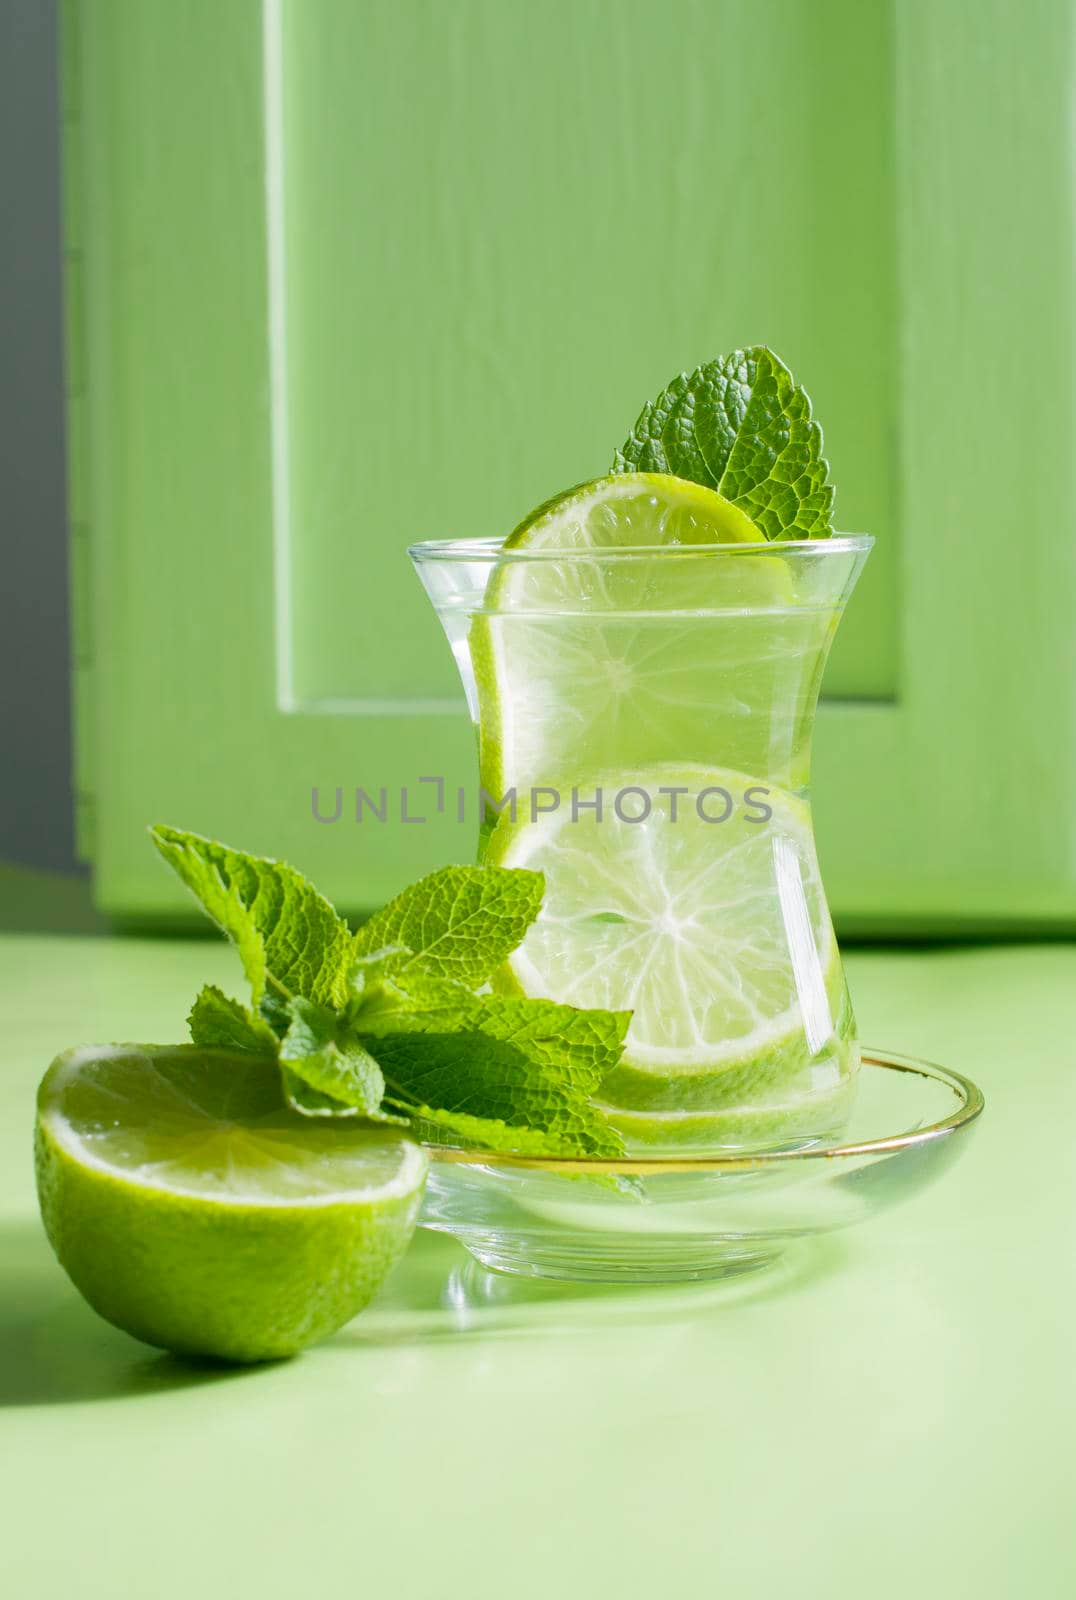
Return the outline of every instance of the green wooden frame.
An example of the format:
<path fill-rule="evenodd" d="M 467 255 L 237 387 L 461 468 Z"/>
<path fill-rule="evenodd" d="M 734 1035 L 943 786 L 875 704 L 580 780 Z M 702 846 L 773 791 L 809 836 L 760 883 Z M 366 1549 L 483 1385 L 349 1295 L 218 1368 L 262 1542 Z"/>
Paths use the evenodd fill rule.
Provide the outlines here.
<path fill-rule="evenodd" d="M 895 933 L 1071 929 L 1076 923 L 1076 547 L 1070 527 L 1073 495 L 1072 243 L 1073 8 L 1068 0 L 1015 9 L 1002 0 L 902 0 L 895 8 L 901 400 L 898 435 L 901 545 L 901 670 L 899 694 L 890 706 L 825 706 L 816 743 L 818 832 L 831 895 L 846 928 Z M 864 774 L 862 784 L 841 780 L 850 770 Z"/>
<path fill-rule="evenodd" d="M 1028 11 L 999 0 L 832 0 L 752 7 L 721 0 L 723 37 L 775 61 L 773 87 L 807 123 L 812 169 L 835 192 L 834 218 L 871 214 L 862 270 L 848 274 L 839 229 L 793 227 L 788 261 L 754 263 L 763 300 L 736 300 L 738 270 L 722 279 L 730 317 L 773 296 L 775 324 L 808 328 L 815 309 L 828 393 L 815 391 L 832 443 L 849 440 L 850 505 L 880 538 L 847 653 L 836 660 L 815 743 L 815 797 L 820 847 L 834 909 L 846 930 L 902 933 L 1076 927 L 1076 544 L 1064 524 L 1072 498 L 1072 0 L 1043 0 Z M 361 564 L 331 575 L 332 527 L 315 528 L 316 493 L 300 484 L 319 558 L 296 576 L 286 405 L 332 428 L 331 406 L 293 369 L 280 310 L 292 239 L 273 202 L 293 155 L 279 130 L 290 0 L 69 1 L 63 23 L 72 536 L 80 831 L 102 909 L 125 917 L 169 917 L 184 905 L 141 841 L 146 822 L 166 819 L 293 859 L 357 912 L 377 903 L 422 869 L 467 855 L 473 837 L 445 812 L 419 827 L 319 828 L 309 816 L 310 789 L 374 782 L 395 788 L 429 772 L 472 783 L 474 748 L 436 628 L 380 553 L 355 613 L 382 651 L 392 644 L 397 610 L 409 657 L 367 696 L 333 695 L 286 664 L 293 645 L 308 662 L 322 614 L 339 630 L 338 590 L 363 590 Z M 481 511 L 499 526 L 550 484 L 530 462 L 519 483 L 505 466 Z M 839 86 L 877 108 L 877 144 L 852 155 L 834 102 Z M 609 380 L 629 406 L 667 376 L 656 346 Z M 779 299 L 800 249 L 814 287 L 793 316 Z M 467 504 L 459 475 L 443 491 L 457 516 Z M 610 22 L 606 0 L 590 0 L 594 37 Z M 869 359 L 857 343 L 860 326 L 876 331 Z M 413 534 L 484 530 L 423 524 Z M 552 8 L 566 28 L 581 8 Z"/>

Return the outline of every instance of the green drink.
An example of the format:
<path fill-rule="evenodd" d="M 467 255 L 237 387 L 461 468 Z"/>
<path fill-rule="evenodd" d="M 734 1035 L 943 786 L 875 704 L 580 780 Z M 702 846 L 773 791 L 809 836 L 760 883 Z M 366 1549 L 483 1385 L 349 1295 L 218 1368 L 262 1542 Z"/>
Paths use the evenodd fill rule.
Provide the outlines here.
<path fill-rule="evenodd" d="M 632 1010 L 624 1056 L 597 1096 L 632 1148 L 705 1151 L 831 1138 L 846 1120 L 859 1059 L 842 970 L 815 855 L 808 790 L 811 728 L 826 654 L 871 541 L 851 538 L 761 544 L 721 497 L 700 486 L 653 474 L 627 474 L 590 485 L 552 502 L 506 542 L 417 546 L 414 557 L 454 648 L 477 724 L 487 813 L 482 850 L 489 863 L 543 871 L 546 889 L 541 915 L 493 981 L 498 988 L 582 1006 Z"/>

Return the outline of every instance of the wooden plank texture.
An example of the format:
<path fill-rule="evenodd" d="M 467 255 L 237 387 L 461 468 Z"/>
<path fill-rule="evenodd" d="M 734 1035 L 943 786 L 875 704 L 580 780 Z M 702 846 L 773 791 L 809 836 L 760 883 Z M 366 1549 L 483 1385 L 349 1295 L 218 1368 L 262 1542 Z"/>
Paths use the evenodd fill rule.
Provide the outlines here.
<path fill-rule="evenodd" d="M 643 0 L 553 0 L 541 9 L 506 3 L 154 0 L 82 0 L 70 145 L 76 153 L 80 264 L 79 524 L 94 663 L 79 715 L 85 762 L 92 763 L 97 899 L 110 912 L 169 915 L 183 905 L 142 840 L 145 823 L 161 817 L 293 859 L 352 910 L 372 906 L 425 867 L 472 853 L 471 824 L 320 826 L 310 815 L 311 788 L 398 787 L 432 771 L 471 784 L 475 763 L 450 660 L 403 555 L 410 538 L 501 530 L 552 489 L 600 470 L 640 404 L 677 367 L 734 344 L 764 338 L 785 354 L 813 391 L 840 486 L 839 520 L 879 539 L 837 646 L 820 721 L 815 772 L 820 843 L 835 908 L 854 927 L 911 929 L 1064 923 L 1076 919 L 1076 544 L 1071 537 L 1071 0 L 1044 0 L 1018 13 L 1000 0 L 855 4 L 850 0 L 673 0 L 657 19 Z"/>
<path fill-rule="evenodd" d="M 1076 925 L 1076 545 L 1072 535 L 1073 480 L 1072 275 L 1073 220 L 1072 167 L 1073 13 L 1069 0 L 1049 0 L 1017 11 L 1002 0 L 905 0 L 896 8 L 901 340 L 901 695 L 896 708 L 826 707 L 815 748 L 820 845 L 834 901 L 854 927 L 907 930 Z"/>

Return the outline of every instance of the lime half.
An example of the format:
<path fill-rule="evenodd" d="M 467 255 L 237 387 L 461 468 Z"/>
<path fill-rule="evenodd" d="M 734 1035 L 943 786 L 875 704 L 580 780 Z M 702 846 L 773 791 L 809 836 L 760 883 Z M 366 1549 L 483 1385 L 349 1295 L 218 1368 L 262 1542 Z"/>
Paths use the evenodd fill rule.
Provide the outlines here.
<path fill-rule="evenodd" d="M 369 1301 L 412 1237 L 425 1181 L 428 1160 L 419 1145 L 397 1133 L 350 1124 L 306 1121 L 285 1108 L 275 1067 L 246 1057 L 179 1047 L 124 1045 L 71 1050 L 54 1061 L 39 1089 L 36 1146 L 38 1192 L 46 1230 L 62 1265 L 91 1305 L 108 1320 L 146 1342 L 176 1351 L 248 1362 L 286 1356 L 341 1327 Z"/>
<path fill-rule="evenodd" d="M 717 1113 L 733 1128 L 742 1104 L 781 1103 L 787 1096 L 838 1088 L 854 1068 L 851 1021 L 837 948 L 818 871 L 808 808 L 799 798 L 740 772 L 720 768 L 655 766 L 642 771 L 607 771 L 557 787 L 561 798 L 555 812 L 500 823 L 490 840 L 489 859 L 498 865 L 543 871 L 547 889 L 541 913 L 498 980 L 525 993 L 579 1006 L 633 1010 L 624 1057 L 599 1093 L 602 1104 L 659 1120 L 649 1132 L 657 1139 L 664 1114 Z M 690 1128 L 667 1124 L 673 1142 L 681 1142 Z M 641 1123 L 626 1132 L 646 1133 Z"/>

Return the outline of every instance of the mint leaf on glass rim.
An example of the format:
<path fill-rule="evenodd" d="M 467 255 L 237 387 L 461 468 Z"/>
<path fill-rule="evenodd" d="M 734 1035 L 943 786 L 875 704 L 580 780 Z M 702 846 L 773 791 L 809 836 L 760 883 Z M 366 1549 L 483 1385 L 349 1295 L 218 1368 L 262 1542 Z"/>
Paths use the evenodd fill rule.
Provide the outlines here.
<path fill-rule="evenodd" d="M 636 472 L 668 473 L 713 488 L 745 512 L 769 540 L 829 536 L 835 491 L 822 450 L 822 429 L 813 419 L 810 399 L 781 360 L 766 346 L 753 346 L 724 355 L 674 379 L 656 399 L 645 406 L 625 444 L 614 454 L 613 473 Z"/>

